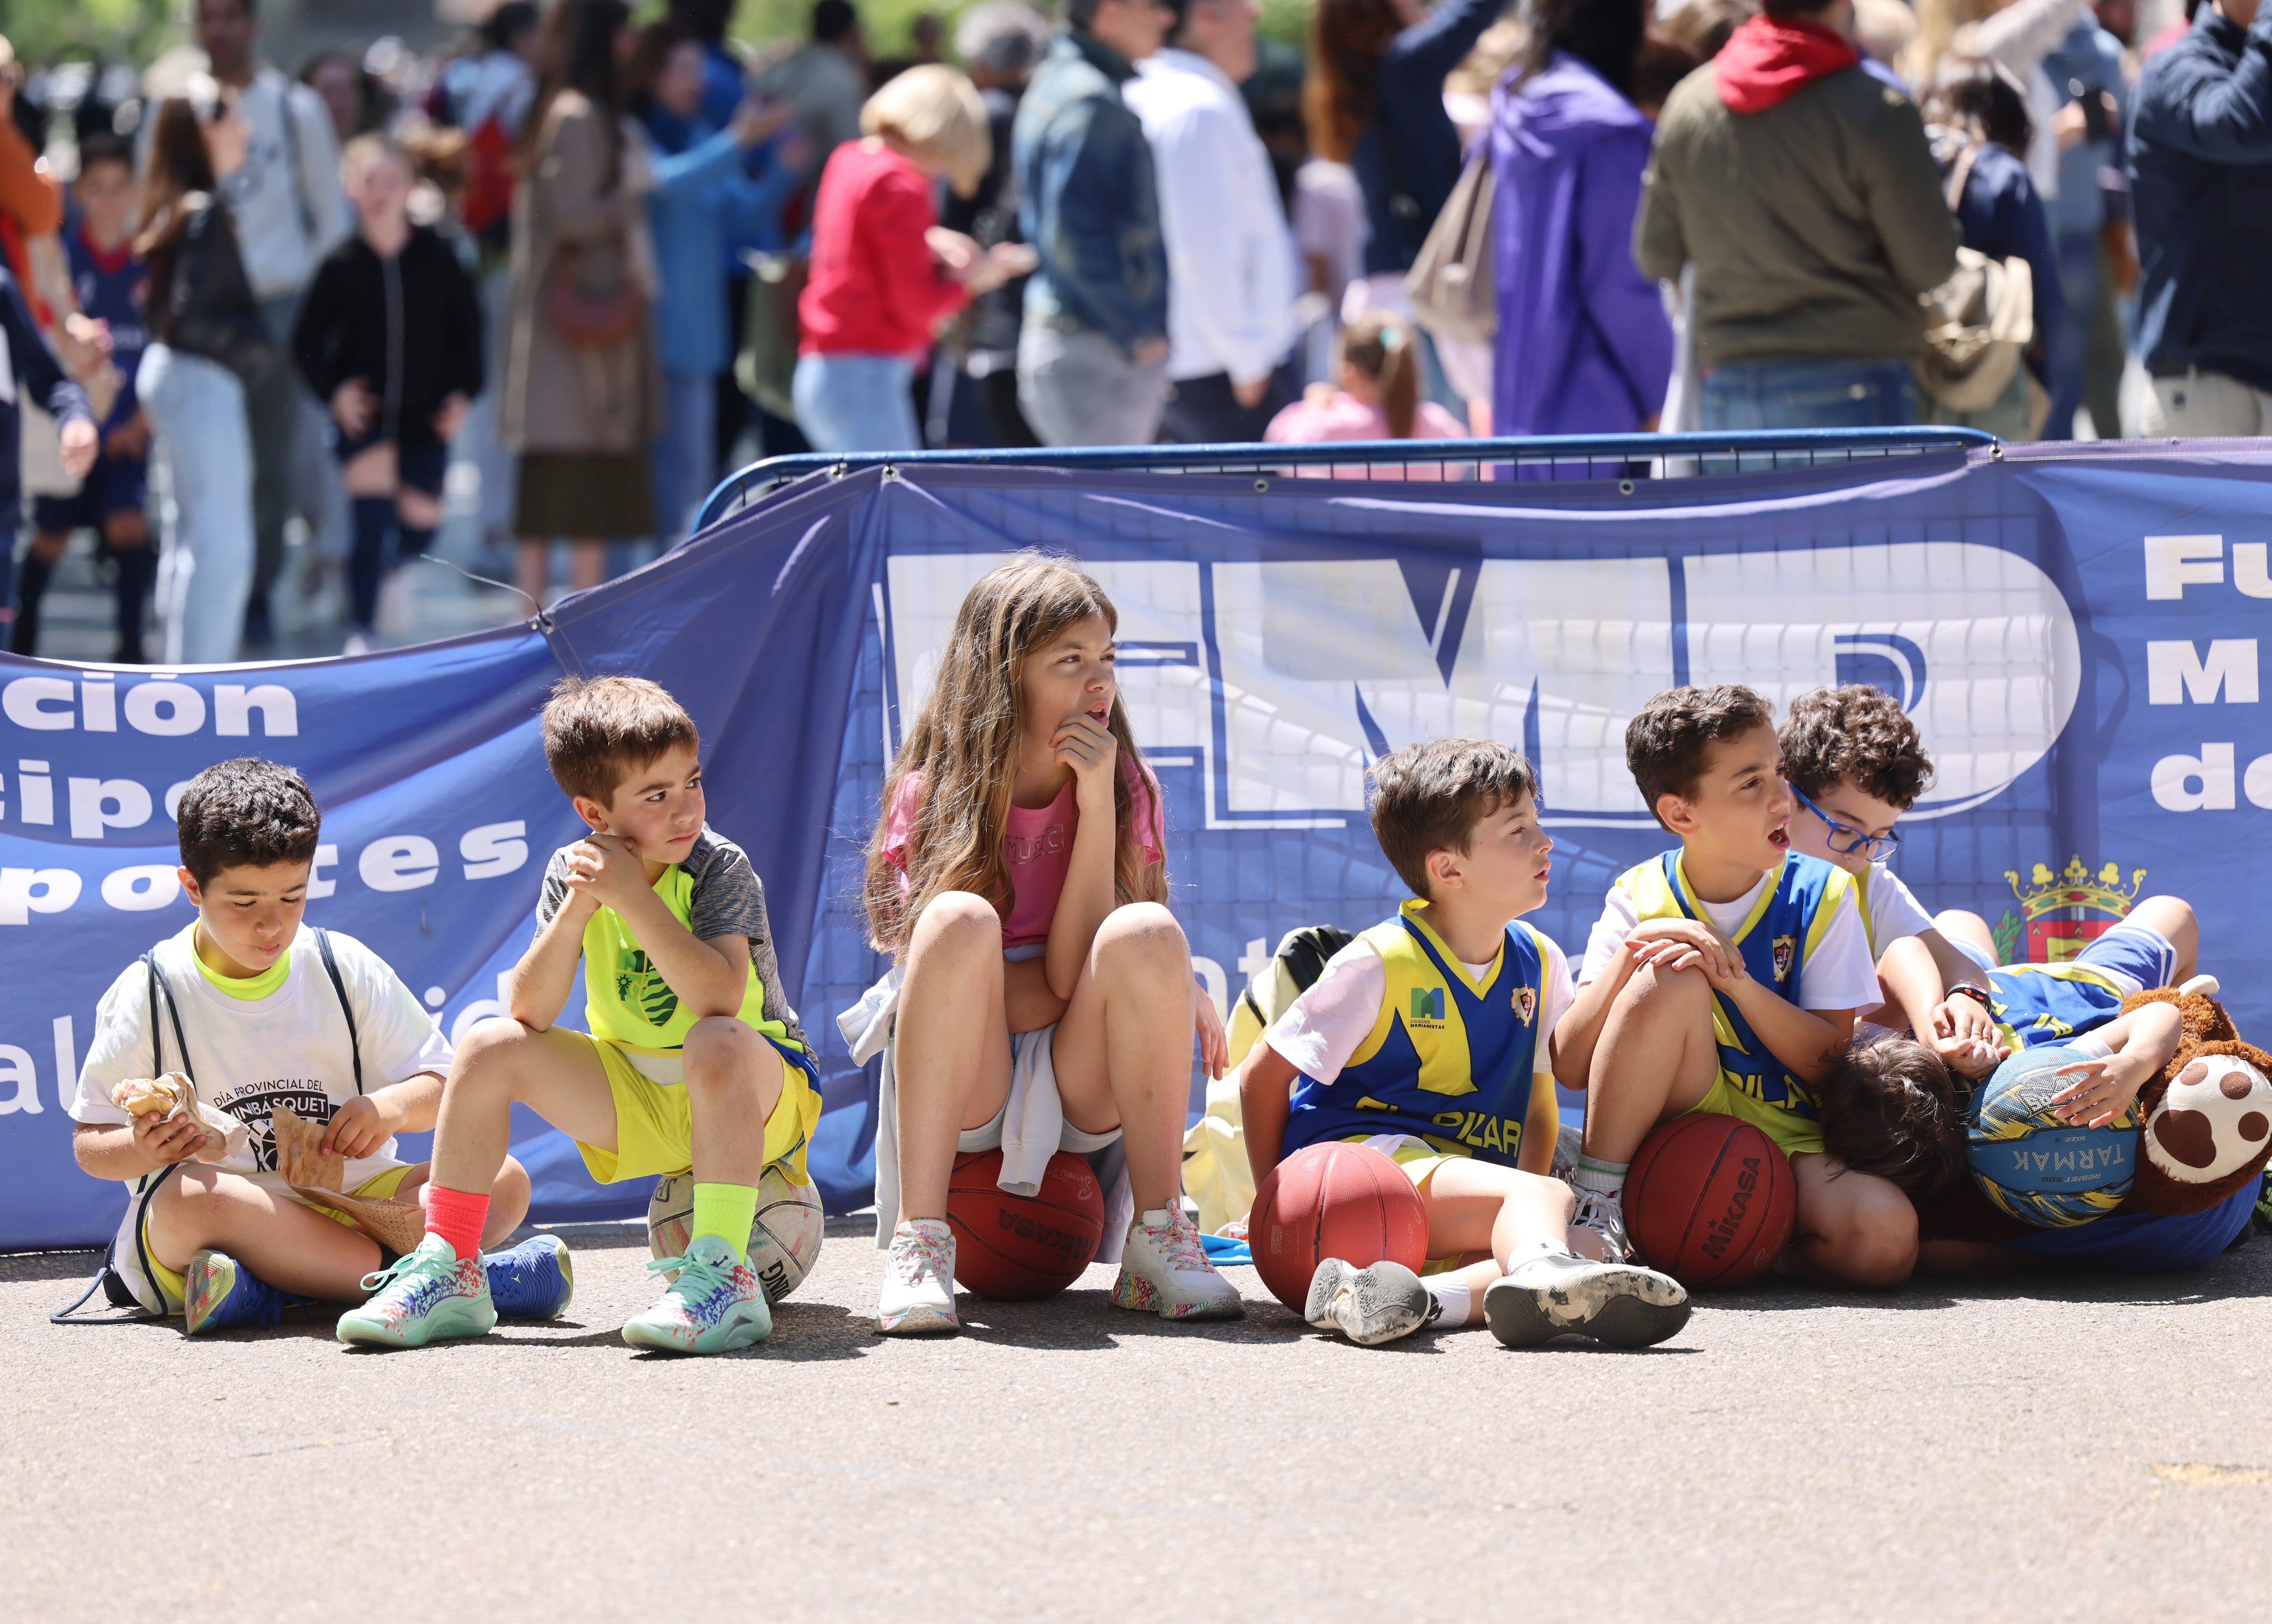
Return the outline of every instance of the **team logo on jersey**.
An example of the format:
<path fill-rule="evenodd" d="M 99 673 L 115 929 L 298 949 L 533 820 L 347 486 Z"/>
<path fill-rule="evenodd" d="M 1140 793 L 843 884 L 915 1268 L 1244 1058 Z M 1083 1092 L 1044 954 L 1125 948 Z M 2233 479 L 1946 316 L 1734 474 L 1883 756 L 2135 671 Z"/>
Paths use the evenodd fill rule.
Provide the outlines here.
<path fill-rule="evenodd" d="M 1794 935 L 1784 935 L 1775 937 L 1772 948 L 1775 980 L 1779 982 L 1788 976 L 1796 953 L 1797 941 Z"/>
<path fill-rule="evenodd" d="M 1528 985 L 1516 987 L 1512 994 L 1512 1004 L 1521 1024 L 1528 1025 L 1534 1020 L 1537 1005 L 1537 994 L 1536 988 Z"/>
<path fill-rule="evenodd" d="M 676 1012 L 679 1001 L 676 994 L 656 969 L 643 950 L 632 949 L 620 955 L 614 979 L 617 998 L 638 1013 L 651 1024 L 659 1027 L 667 1025 Z"/>
<path fill-rule="evenodd" d="M 1446 992 L 1441 987 L 1430 988 L 1414 987 L 1411 992 L 1409 1024 L 1443 1024 L 1446 1017 Z"/>

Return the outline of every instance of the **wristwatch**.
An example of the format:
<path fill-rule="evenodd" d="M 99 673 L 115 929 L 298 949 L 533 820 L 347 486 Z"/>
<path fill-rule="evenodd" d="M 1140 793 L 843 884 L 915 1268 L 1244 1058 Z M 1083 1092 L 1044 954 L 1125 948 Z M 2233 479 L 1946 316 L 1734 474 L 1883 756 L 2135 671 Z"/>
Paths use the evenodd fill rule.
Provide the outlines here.
<path fill-rule="evenodd" d="M 1973 984 L 1962 984 L 1947 988 L 1947 995 L 1952 998 L 1959 995 L 1967 996 L 1976 1000 L 1985 1009 L 1992 1009 L 1992 995 L 1985 989 Z"/>

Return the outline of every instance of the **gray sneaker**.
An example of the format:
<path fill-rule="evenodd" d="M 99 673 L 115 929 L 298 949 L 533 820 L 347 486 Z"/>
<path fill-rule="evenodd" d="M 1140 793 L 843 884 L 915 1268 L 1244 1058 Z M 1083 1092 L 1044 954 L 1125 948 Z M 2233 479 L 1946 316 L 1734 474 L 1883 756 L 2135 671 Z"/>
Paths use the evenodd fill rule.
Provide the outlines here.
<path fill-rule="evenodd" d="M 1593 1263 L 1566 1251 L 1533 1258 L 1487 1288 L 1484 1297 L 1487 1327 L 1505 1346 L 1533 1349 L 1565 1334 L 1584 1335 L 1611 1346 L 1632 1348 L 1656 1345 L 1678 1333 L 1692 1312 L 1685 1290 L 1671 1278 L 1632 1263 Z"/>
<path fill-rule="evenodd" d="M 1632 1248 L 1624 1223 L 1620 1196 L 1581 1188 L 1575 1190 L 1576 1201 L 1575 1211 L 1570 1227 L 1592 1229 L 1603 1240 L 1606 1260 L 1621 1262 L 1632 1256 Z"/>
<path fill-rule="evenodd" d="M 1337 1330 L 1359 1345 L 1378 1345 L 1407 1336 L 1432 1322 L 1440 1311 L 1439 1303 L 1409 1269 L 1386 1260 L 1358 1270 L 1337 1257 L 1323 1260 L 1313 1275 L 1304 1313 L 1304 1321 L 1320 1330 Z"/>

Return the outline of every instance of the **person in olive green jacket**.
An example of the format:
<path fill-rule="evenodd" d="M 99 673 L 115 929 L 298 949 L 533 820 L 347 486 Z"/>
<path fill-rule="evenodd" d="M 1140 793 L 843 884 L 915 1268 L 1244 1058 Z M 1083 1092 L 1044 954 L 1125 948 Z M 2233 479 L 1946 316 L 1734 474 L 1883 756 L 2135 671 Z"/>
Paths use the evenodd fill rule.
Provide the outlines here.
<path fill-rule="evenodd" d="M 1852 0 L 1802 7 L 1790 0 L 1769 0 L 1768 11 L 1738 26 L 1718 57 L 1678 86 L 1663 106 L 1635 228 L 1634 258 L 1646 274 L 1671 282 L 1695 265 L 1692 331 L 1702 382 L 1702 426 L 1710 430 L 1909 424 L 1917 419 L 1912 362 L 1924 346 L 1924 317 L 1917 297 L 1952 274 L 1960 235 L 1914 104 L 1891 77 L 1874 77 L 1851 43 Z"/>

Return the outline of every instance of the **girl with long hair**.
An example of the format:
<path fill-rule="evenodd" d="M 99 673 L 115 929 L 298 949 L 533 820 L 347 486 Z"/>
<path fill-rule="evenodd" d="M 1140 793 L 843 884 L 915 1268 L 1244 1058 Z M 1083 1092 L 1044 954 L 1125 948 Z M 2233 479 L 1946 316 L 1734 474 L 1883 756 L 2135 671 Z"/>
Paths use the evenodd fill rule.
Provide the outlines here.
<path fill-rule="evenodd" d="M 136 250 L 148 264 L 150 342 L 138 366 L 136 384 L 154 430 L 154 456 L 168 474 L 158 585 L 167 664 L 224 663 L 236 659 L 254 564 L 251 449 L 246 418 L 246 389 L 258 385 L 280 361 L 246 274 L 229 212 L 216 193 L 220 182 L 243 164 L 250 130 L 233 97 L 208 75 L 199 74 L 156 108 Z"/>
<path fill-rule="evenodd" d="M 1188 943 L 1168 908 L 1161 793 L 1132 737 L 1113 673 L 1117 610 L 1095 582 L 1070 560 L 1027 552 L 988 573 L 965 596 L 933 683 L 889 773 L 866 867 L 865 901 L 872 939 L 899 964 L 865 1006 L 876 1019 L 895 995 L 887 1097 L 877 1141 L 878 1233 L 890 1248 L 877 1325 L 886 1334 L 955 1330 L 954 1238 L 945 1220 L 948 1179 L 957 1154 L 1002 1148 L 1004 1188 L 1035 1181 L 1055 1151 L 1091 1152 L 1122 1141 L 1132 1205 L 1113 1302 L 1170 1319 L 1239 1317 L 1239 1294 L 1211 1266 L 1180 1203 L 1181 1147 L 1193 1030 L 1210 1076 L 1228 1060 L 1221 1020 L 1192 980 Z"/>
<path fill-rule="evenodd" d="M 1443 406 L 1421 397 L 1415 326 L 1408 318 L 1369 309 L 1345 324 L 1337 340 L 1337 382 L 1311 385 L 1304 399 L 1282 410 L 1267 427 L 1265 440 L 1279 443 L 1463 438 L 1466 431 Z M 1442 478 L 1440 465 L 1375 466 L 1371 477 Z M 1322 477 L 1328 471 L 1304 469 L 1304 473 Z"/>

